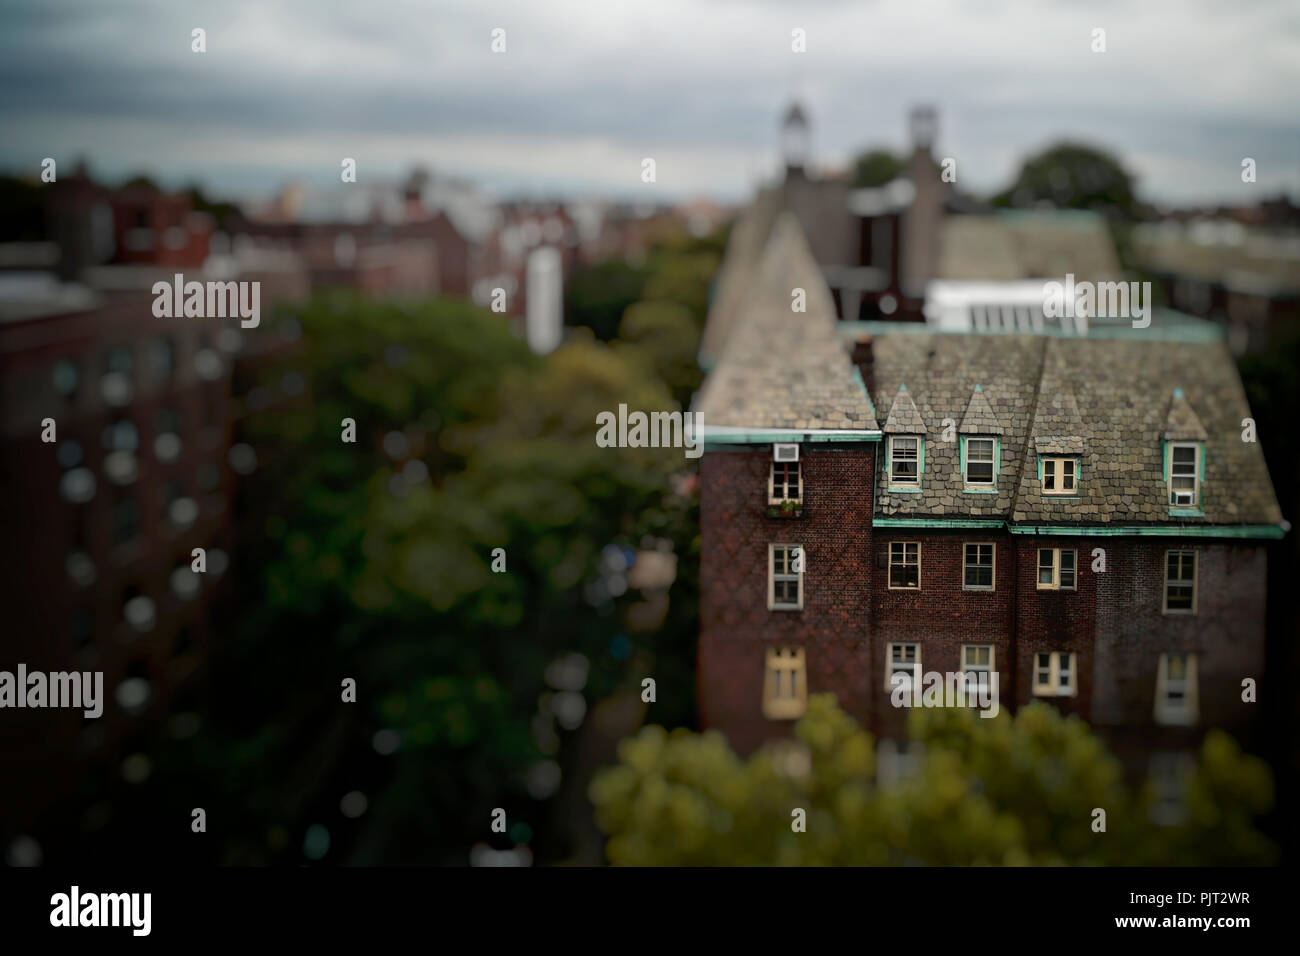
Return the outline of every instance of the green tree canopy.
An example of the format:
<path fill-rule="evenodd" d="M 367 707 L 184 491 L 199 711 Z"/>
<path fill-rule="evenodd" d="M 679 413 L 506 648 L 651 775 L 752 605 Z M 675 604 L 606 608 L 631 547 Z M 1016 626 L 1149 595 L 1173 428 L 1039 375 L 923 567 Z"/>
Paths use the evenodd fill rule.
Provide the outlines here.
<path fill-rule="evenodd" d="M 837 707 L 833 695 L 815 695 L 794 732 L 801 747 L 782 742 L 767 745 L 745 762 L 729 749 L 722 735 L 648 727 L 620 745 L 618 765 L 604 769 L 589 787 L 612 863 L 639 865 L 1115 864 L 1255 864 L 1271 862 L 1274 848 L 1253 828 L 1253 819 L 1267 810 L 1272 800 L 1271 776 L 1261 760 L 1243 755 L 1228 736 L 1213 731 L 1206 739 L 1198 769 L 1186 787 L 1187 823 L 1172 827 L 1156 827 L 1149 814 L 1157 795 L 1148 788 L 1132 794 L 1123 782 L 1119 764 L 1082 722 L 1039 703 L 988 720 L 965 708 L 918 709 L 909 716 L 912 738 L 925 748 L 914 773 L 890 785 L 877 786 L 875 740 Z M 807 832 L 796 832 L 792 824 L 794 811 L 804 810 Z M 1106 832 L 1094 831 L 1095 810 L 1106 810 Z"/>
<path fill-rule="evenodd" d="M 619 260 L 610 260 L 587 268 L 577 273 L 567 284 L 565 290 L 565 321 L 567 325 L 589 328 L 601 341 L 615 338 L 623 312 L 640 298 L 648 277 L 648 270 Z"/>
<path fill-rule="evenodd" d="M 905 166 L 903 160 L 887 150 L 871 149 L 858 155 L 854 161 L 854 187 L 876 187 L 884 185 L 903 173 Z"/>
<path fill-rule="evenodd" d="M 1097 148 L 1072 142 L 1062 142 L 1026 159 L 1015 181 L 1008 189 L 992 198 L 992 202 L 997 206 L 1030 207 L 1045 204 L 1055 208 L 1090 209 L 1129 220 L 1141 216 L 1140 205 L 1135 197 L 1132 178 L 1115 157 Z"/>

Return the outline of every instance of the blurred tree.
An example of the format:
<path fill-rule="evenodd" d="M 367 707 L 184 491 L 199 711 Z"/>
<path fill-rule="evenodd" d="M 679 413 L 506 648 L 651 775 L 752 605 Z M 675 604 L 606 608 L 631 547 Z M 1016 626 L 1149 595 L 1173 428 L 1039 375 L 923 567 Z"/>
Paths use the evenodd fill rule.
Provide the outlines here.
<path fill-rule="evenodd" d="M 700 336 L 700 325 L 687 306 L 671 300 L 651 300 L 636 303 L 626 310 L 619 327 L 619 343 L 628 347 L 621 352 L 647 364 L 649 372 L 668 386 L 679 407 L 689 408 L 690 398 L 701 382 L 701 373 L 696 359 Z"/>
<path fill-rule="evenodd" d="M 589 789 L 612 863 L 639 865 L 1101 864 L 1105 863 L 1254 864 L 1271 862 L 1273 850 L 1251 823 L 1272 801 L 1269 770 L 1218 733 L 1206 738 L 1199 770 L 1186 789 L 1190 820 L 1182 827 L 1155 827 L 1149 819 L 1151 792 L 1134 799 L 1123 785 L 1118 764 L 1081 722 L 1038 703 L 988 720 L 965 708 L 917 710 L 910 715 L 912 736 L 926 748 L 916 772 L 891 786 L 875 786 L 874 740 L 836 706 L 833 695 L 814 695 L 794 731 L 804 750 L 771 743 L 744 762 L 730 750 L 721 734 L 647 727 L 620 746 L 619 763 L 600 772 Z M 1107 810 L 1107 832 L 1092 832 L 1094 808 Z M 807 832 L 793 832 L 793 810 L 806 811 Z"/>
<path fill-rule="evenodd" d="M 619 322 L 626 308 L 640 299 L 648 277 L 646 268 L 635 266 L 619 260 L 610 260 L 589 267 L 581 271 L 570 280 L 565 289 L 565 321 L 567 325 L 590 328 L 598 339 L 609 340 L 616 336 Z"/>
<path fill-rule="evenodd" d="M 153 191 L 161 191 L 161 187 L 149 176 L 145 174 L 138 174 L 124 181 L 120 189 L 131 189 L 136 188 L 145 189 Z"/>
<path fill-rule="evenodd" d="M 662 300 L 674 301 L 688 309 L 698 329 L 702 329 L 708 308 L 710 284 L 720 265 L 722 250 L 707 240 L 692 239 L 673 243 L 665 242 L 651 252 L 648 263 L 649 273 L 640 298 L 645 301 Z"/>
<path fill-rule="evenodd" d="M 370 302 L 343 295 L 316 299 L 300 312 L 303 348 L 290 362 L 264 371 L 272 384 L 290 369 L 307 377 L 310 398 L 251 416 L 249 437 L 261 464 L 242 487 L 251 521 L 244 536 L 244 578 L 262 582 L 238 602 L 245 607 L 222 659 L 247 692 L 221 712 L 196 751 L 236 831 L 257 836 L 279 822 L 306 823 L 304 806 L 323 798 L 322 780 L 338 779 L 337 790 L 370 789 L 369 826 L 334 850 L 355 862 L 465 862 L 470 833 L 489 840 L 488 812 L 501 805 L 511 821 L 537 821 L 544 784 L 561 735 L 578 726 L 586 706 L 684 659 L 689 673 L 664 684 L 655 712 L 677 723 L 693 717 L 694 569 L 684 560 L 658 627 L 643 633 L 624 625 L 641 594 L 627 582 L 628 560 L 648 537 L 687 557 L 695 535 L 694 502 L 673 490 L 675 477 L 693 466 L 680 449 L 602 448 L 595 444 L 596 412 L 619 408 L 670 409 L 675 406 L 648 344 L 611 348 L 580 332 L 544 360 L 534 357 L 499 317 L 452 299 L 405 305 Z M 556 658 L 577 653 L 587 671 L 576 687 L 549 686 L 544 675 Z M 252 842 L 230 849 L 227 861 L 261 862 L 269 850 Z M 339 705 L 339 681 L 355 677 L 360 695 L 356 708 Z M 388 730 L 391 757 L 376 769 L 371 737 Z M 546 854 L 564 853 L 563 834 L 536 833 Z M 355 419 L 357 444 L 340 441 L 341 419 Z M 495 548 L 504 548 L 505 574 L 492 571 Z"/>
<path fill-rule="evenodd" d="M 1015 181 L 1010 188 L 992 198 L 993 205 L 1026 208 L 1045 205 L 1060 209 L 1089 209 L 1104 213 L 1113 218 L 1133 220 L 1142 216 L 1144 211 L 1134 195 L 1132 178 L 1115 157 L 1094 147 L 1063 141 L 1025 160 Z"/>
<path fill-rule="evenodd" d="M 474 842 L 528 843 L 540 862 L 566 858 L 589 807 L 584 796 L 596 738 L 614 740 L 634 730 L 646 708 L 639 695 L 642 677 L 657 678 L 656 719 L 692 724 L 698 537 L 691 461 L 678 449 L 600 448 L 595 441 L 597 411 L 674 409 L 673 391 L 655 370 L 672 368 L 679 346 L 664 324 L 692 340 L 699 335 L 690 305 L 665 300 L 630 326 L 638 342 L 604 344 L 582 329 L 546 358 L 534 357 L 502 318 L 459 301 L 381 302 L 341 294 L 318 297 L 291 315 L 301 326 L 300 347 L 285 360 L 244 362 L 240 381 L 278 393 L 287 372 L 302 375 L 308 386 L 300 398 L 248 414 L 240 437 L 256 449 L 257 470 L 239 481 L 235 591 L 222 603 L 208 681 L 214 689 L 237 687 L 239 694 L 215 693 L 201 710 L 202 732 L 179 743 L 163 738 L 148 748 L 156 770 L 127 800 L 113 798 L 114 824 L 95 835 L 105 857 L 124 850 L 195 791 L 221 811 L 221 837 L 202 845 L 216 863 L 465 863 Z M 704 253 L 692 245 L 649 255 L 645 274 L 672 273 L 676 293 L 700 303 L 679 260 Z M 671 584 L 644 584 L 633 572 L 646 549 L 671 555 L 677 571 Z M 340 816 L 340 796 L 353 790 L 364 794 L 369 808 L 357 819 Z M 507 809 L 509 836 L 493 836 L 487 822 L 494 807 Z M 327 822 L 330 848 L 322 853 L 306 829 Z M 342 679 L 357 680 L 357 704 L 340 702 Z M 343 418 L 356 420 L 356 444 L 339 440 Z M 504 549 L 505 573 L 493 571 L 496 548 Z M 561 812 L 553 805 L 570 790 L 575 801 Z"/>
<path fill-rule="evenodd" d="M 901 175 L 905 168 L 904 161 L 887 150 L 873 149 L 859 154 L 854 161 L 855 174 L 853 183 L 856 188 L 882 186 Z"/>
<path fill-rule="evenodd" d="M 232 203 L 214 200 L 207 197 L 196 182 L 190 185 L 186 191 L 190 197 L 194 210 L 209 213 L 213 218 L 217 230 L 229 230 L 242 216 L 238 206 Z"/>

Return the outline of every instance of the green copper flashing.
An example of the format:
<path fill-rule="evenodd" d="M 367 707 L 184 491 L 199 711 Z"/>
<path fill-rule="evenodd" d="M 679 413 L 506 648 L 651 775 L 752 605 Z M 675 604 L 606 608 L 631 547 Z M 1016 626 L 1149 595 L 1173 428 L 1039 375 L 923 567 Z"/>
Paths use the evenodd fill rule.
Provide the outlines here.
<path fill-rule="evenodd" d="M 789 432 L 761 431 L 748 432 L 742 430 L 724 433 L 709 433 L 707 426 L 703 438 L 706 451 L 726 446 L 743 445 L 759 445 L 779 443 L 845 443 L 880 442 L 882 433 L 876 431 L 809 432 L 793 431 Z"/>
<path fill-rule="evenodd" d="M 1001 529 L 1006 523 L 999 519 L 970 519 L 919 517 L 877 517 L 873 519 L 873 526 L 885 528 L 962 528 Z"/>
<path fill-rule="evenodd" d="M 1286 531 L 1278 525 L 1200 526 L 1136 526 L 1114 527 L 1045 525 L 1009 525 L 1001 519 L 974 519 L 916 516 L 903 517 L 873 517 L 873 526 L 883 528 L 942 529 L 1006 529 L 1010 534 L 1044 536 L 1050 535 L 1123 537 L 1146 536 L 1261 539 L 1282 539 Z"/>
<path fill-rule="evenodd" d="M 1015 525 L 1007 527 L 1011 534 L 1032 535 L 1110 536 L 1117 537 L 1140 536 L 1281 539 L 1286 533 L 1280 525 L 1190 526 L 1137 526 L 1115 527 L 1042 525 Z"/>

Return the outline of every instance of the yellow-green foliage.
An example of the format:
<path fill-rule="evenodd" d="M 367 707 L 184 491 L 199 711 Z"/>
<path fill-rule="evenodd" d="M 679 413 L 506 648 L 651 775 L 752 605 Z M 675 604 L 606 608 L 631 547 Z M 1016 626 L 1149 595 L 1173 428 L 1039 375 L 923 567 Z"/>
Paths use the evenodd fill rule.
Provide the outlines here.
<path fill-rule="evenodd" d="M 987 720 L 963 708 L 916 710 L 911 716 L 911 737 L 925 747 L 915 774 L 889 787 L 875 786 L 875 740 L 838 707 L 833 695 L 815 695 L 795 731 L 802 748 L 770 743 L 745 762 L 730 749 L 722 735 L 648 727 L 620 744 L 618 764 L 600 771 L 589 789 L 612 863 L 630 865 L 843 865 L 1260 864 L 1272 862 L 1274 850 L 1251 822 L 1272 804 L 1272 782 L 1266 765 L 1242 753 L 1227 735 L 1210 733 L 1187 789 L 1188 821 L 1179 827 L 1156 827 L 1149 813 L 1154 794 L 1144 787 L 1136 795 L 1125 786 L 1119 764 L 1083 722 L 1038 703 Z M 792 829 L 792 811 L 806 811 L 806 832 Z M 1106 810 L 1106 832 L 1094 830 L 1095 809 Z"/>

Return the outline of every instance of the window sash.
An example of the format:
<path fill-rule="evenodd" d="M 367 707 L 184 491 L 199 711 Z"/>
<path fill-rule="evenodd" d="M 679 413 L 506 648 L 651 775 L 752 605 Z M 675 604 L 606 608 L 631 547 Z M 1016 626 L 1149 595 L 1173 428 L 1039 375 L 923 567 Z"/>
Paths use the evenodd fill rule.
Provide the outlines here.
<path fill-rule="evenodd" d="M 995 544 L 967 543 L 964 546 L 964 561 L 963 588 L 969 590 L 992 590 L 995 584 L 994 567 Z"/>
<path fill-rule="evenodd" d="M 1078 471 L 1075 458 L 1069 457 L 1063 458 L 1043 458 L 1042 492 L 1046 495 L 1071 495 L 1076 492 Z"/>
<path fill-rule="evenodd" d="M 1038 549 L 1038 569 L 1037 590 L 1077 590 L 1077 551 L 1073 549 Z"/>
<path fill-rule="evenodd" d="M 806 680 L 805 653 L 803 648 L 768 648 L 766 658 L 766 676 L 764 688 L 763 713 L 770 719 L 796 719 L 805 712 L 807 691 Z"/>
<path fill-rule="evenodd" d="M 995 439 L 967 438 L 966 443 L 966 483 L 972 485 L 994 485 Z"/>
<path fill-rule="evenodd" d="M 890 472 L 889 479 L 891 484 L 919 484 L 920 439 L 915 437 L 890 437 Z"/>
<path fill-rule="evenodd" d="M 1164 602 L 1164 613 L 1194 613 L 1196 593 L 1196 551 L 1168 551 L 1166 556 Z"/>
<path fill-rule="evenodd" d="M 1060 589 L 1071 590 L 1075 589 L 1076 583 L 1076 554 L 1074 550 L 1063 549 L 1057 551 L 1059 568 L 1058 583 Z"/>
<path fill-rule="evenodd" d="M 1174 506 L 1181 504 L 1185 506 L 1193 506 L 1199 503 L 1199 462 L 1201 445 L 1197 444 L 1176 444 L 1169 447 L 1169 505 Z M 1178 501 L 1179 492 L 1190 492 L 1192 502 Z"/>
<path fill-rule="evenodd" d="M 916 542 L 890 542 L 888 585 L 889 589 L 920 589 L 920 544 Z"/>
<path fill-rule="evenodd" d="M 802 609 L 802 584 L 803 572 L 792 571 L 794 550 L 801 545 L 776 544 L 771 546 L 770 577 L 770 609 Z M 806 551 L 805 553 L 805 571 L 806 569 Z"/>
<path fill-rule="evenodd" d="M 1032 690 L 1035 696 L 1074 696 L 1076 692 L 1075 652 L 1036 652 Z"/>
<path fill-rule="evenodd" d="M 907 673 L 910 681 L 905 685 L 906 692 L 911 693 L 914 682 L 920 679 L 920 660 L 921 656 L 919 643 L 890 643 L 888 646 L 889 658 L 886 670 L 886 689 L 891 691 L 895 688 L 892 679 L 895 673 Z"/>
<path fill-rule="evenodd" d="M 971 675 L 974 679 L 975 685 L 982 693 L 987 692 L 990 685 L 990 675 L 993 670 L 994 651 L 992 645 L 962 645 L 962 671 Z"/>
<path fill-rule="evenodd" d="M 770 475 L 769 490 L 769 503 L 777 504 L 787 501 L 801 501 L 801 462 L 773 462 Z"/>

